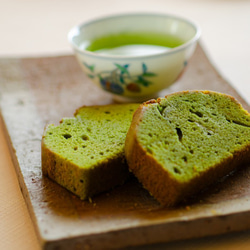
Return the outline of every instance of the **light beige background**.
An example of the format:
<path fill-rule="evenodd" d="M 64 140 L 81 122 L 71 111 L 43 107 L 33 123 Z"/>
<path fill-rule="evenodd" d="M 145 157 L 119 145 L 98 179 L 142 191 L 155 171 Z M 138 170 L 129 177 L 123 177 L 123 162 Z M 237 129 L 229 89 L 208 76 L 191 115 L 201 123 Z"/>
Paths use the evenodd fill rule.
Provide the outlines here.
<path fill-rule="evenodd" d="M 250 104 L 250 0 L 244 0 L 142 0 L 64 0 L 0 0 L 0 57 L 14 57 L 71 54 L 72 52 L 67 40 L 67 33 L 72 26 L 82 22 L 96 17 L 125 12 L 148 11 L 181 15 L 198 22 L 202 29 L 202 36 L 201 41 L 211 60 L 220 72 L 240 93 Z M 3 133 L 2 127 L 0 127 L 0 250 L 5 249 L 26 250 L 39 248 L 33 227 L 21 193 L 13 166 Z M 163 249 L 250 249 L 250 231 L 222 236 L 167 244 Z"/>

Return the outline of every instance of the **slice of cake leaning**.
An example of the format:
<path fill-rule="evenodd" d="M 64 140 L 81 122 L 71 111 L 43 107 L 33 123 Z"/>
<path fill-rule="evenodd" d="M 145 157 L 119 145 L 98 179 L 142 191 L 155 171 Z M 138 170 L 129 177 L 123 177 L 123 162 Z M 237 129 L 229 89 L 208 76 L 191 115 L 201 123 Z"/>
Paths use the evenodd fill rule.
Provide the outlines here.
<path fill-rule="evenodd" d="M 135 113 L 132 123 L 126 138 L 125 149 L 125 154 L 130 169 L 143 185 L 161 204 L 168 206 L 172 206 L 185 199 L 190 195 L 194 194 L 233 170 L 238 166 L 250 160 L 250 115 L 233 97 L 220 93 L 208 91 L 186 91 L 175 93 L 159 99 L 149 101 L 141 105 Z"/>
<path fill-rule="evenodd" d="M 75 117 L 62 119 L 58 126 L 48 125 L 45 129 L 42 139 L 42 173 L 72 192 L 84 200 L 109 189 L 117 185 L 123 184 L 128 176 L 128 169 L 125 158 L 124 149 L 125 138 L 132 119 L 133 114 L 139 104 L 113 104 L 115 105 L 97 106 L 85 106 L 78 109 L 75 114 Z"/>

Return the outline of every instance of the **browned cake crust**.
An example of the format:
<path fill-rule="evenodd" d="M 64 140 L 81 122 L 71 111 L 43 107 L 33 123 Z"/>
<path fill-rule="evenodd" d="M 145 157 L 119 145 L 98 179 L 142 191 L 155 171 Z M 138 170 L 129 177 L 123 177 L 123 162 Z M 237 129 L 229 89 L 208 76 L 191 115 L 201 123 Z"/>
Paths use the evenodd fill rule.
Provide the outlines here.
<path fill-rule="evenodd" d="M 234 98 L 230 96 L 218 93 L 207 91 L 186 91 L 184 92 L 178 92 L 157 100 L 151 100 L 142 104 L 136 111 L 126 138 L 125 147 L 125 155 L 130 169 L 147 190 L 162 204 L 166 206 L 172 206 L 185 199 L 190 195 L 198 192 L 203 188 L 209 185 L 221 177 L 229 173 L 244 162 L 249 161 L 250 155 L 250 116 Z M 214 97 L 218 96 L 223 102 L 225 98 L 225 106 L 230 105 L 238 111 L 240 117 L 228 117 L 228 129 L 233 130 L 236 126 L 239 135 L 244 132 L 244 137 L 247 137 L 245 141 L 238 141 L 243 144 L 238 148 L 237 143 L 230 145 L 229 154 L 224 148 L 224 144 L 227 145 L 229 138 L 225 137 L 221 142 L 222 145 L 215 150 L 224 150 L 222 155 L 218 151 L 213 161 L 213 155 L 208 155 L 202 159 L 204 167 L 199 166 L 201 160 L 193 161 L 194 157 L 199 154 L 198 149 L 204 147 L 206 143 L 210 143 L 211 137 L 224 138 L 221 134 L 216 134 L 219 128 L 214 128 L 214 134 L 205 138 L 197 130 L 197 137 L 203 139 L 198 141 L 197 145 L 193 145 L 194 149 L 190 150 L 191 146 L 184 140 L 189 132 L 188 127 L 190 122 L 184 121 L 178 128 L 181 134 L 175 136 L 171 135 L 172 130 L 171 125 L 174 123 L 179 124 L 179 118 L 173 119 L 171 124 L 168 122 L 173 118 L 167 112 L 164 118 L 159 111 L 159 105 L 164 108 L 169 102 L 172 97 L 171 106 L 180 99 L 185 97 L 187 101 L 189 94 L 201 95 L 206 98 Z M 150 150 L 147 148 L 152 142 L 146 142 L 141 139 L 142 135 L 150 134 L 149 141 L 157 132 L 160 137 L 168 140 L 172 137 L 176 151 L 183 146 L 189 147 L 189 152 L 184 152 L 188 156 L 182 157 L 185 160 L 180 159 L 180 154 L 176 153 L 171 155 L 171 161 L 179 163 L 180 161 L 180 170 L 187 173 L 180 174 L 177 170 L 172 171 L 170 168 L 170 161 L 161 161 L 157 155 L 162 155 L 166 158 L 169 157 L 166 147 L 157 149 L 162 152 L 157 154 L 156 149 Z M 212 109 L 220 109 L 215 112 L 221 113 L 225 112 L 221 107 L 214 103 L 214 107 L 208 107 L 208 117 Z M 181 169 L 181 167 L 187 165 L 188 161 L 192 161 L 196 163 L 191 170 Z M 205 112 L 202 118 L 197 116 L 196 122 L 202 124 L 201 120 L 205 118 Z M 245 124 L 235 121 L 242 116 L 245 120 Z M 182 116 L 182 111 L 177 108 L 177 112 Z M 191 113 L 187 115 L 188 119 L 192 116 L 196 116 Z M 145 123 L 149 123 L 149 120 L 153 125 L 146 126 Z M 162 126 L 156 126 L 156 123 L 162 123 Z M 194 103 L 195 107 L 200 108 L 199 105 Z M 205 165 L 209 158 L 210 163 Z M 156 130 L 161 127 L 162 131 Z M 145 128 L 147 128 L 147 133 L 144 132 Z M 153 143 L 158 143 L 156 139 Z M 190 125 L 194 126 L 194 122 Z"/>
<path fill-rule="evenodd" d="M 75 113 L 75 117 L 63 118 L 58 126 L 51 124 L 46 127 L 42 139 L 41 148 L 42 168 L 43 174 L 56 182 L 84 200 L 88 199 L 100 193 L 110 189 L 125 182 L 129 174 L 124 153 L 124 146 L 126 134 L 131 122 L 133 113 L 139 104 L 134 104 L 113 104 L 101 106 L 85 106 L 78 109 Z"/>

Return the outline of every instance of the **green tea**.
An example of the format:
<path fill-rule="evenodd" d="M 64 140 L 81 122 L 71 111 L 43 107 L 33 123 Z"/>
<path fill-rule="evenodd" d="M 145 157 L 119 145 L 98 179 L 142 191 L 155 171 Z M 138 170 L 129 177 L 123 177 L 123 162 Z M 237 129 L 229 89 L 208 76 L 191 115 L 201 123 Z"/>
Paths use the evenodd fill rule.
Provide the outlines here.
<path fill-rule="evenodd" d="M 145 55 L 163 52 L 175 47 L 179 46 L 184 43 L 182 40 L 174 36 L 170 35 L 155 33 L 120 33 L 122 34 L 117 34 L 101 37 L 93 41 L 85 48 L 89 51 L 96 52 L 102 54 L 125 55 Z"/>

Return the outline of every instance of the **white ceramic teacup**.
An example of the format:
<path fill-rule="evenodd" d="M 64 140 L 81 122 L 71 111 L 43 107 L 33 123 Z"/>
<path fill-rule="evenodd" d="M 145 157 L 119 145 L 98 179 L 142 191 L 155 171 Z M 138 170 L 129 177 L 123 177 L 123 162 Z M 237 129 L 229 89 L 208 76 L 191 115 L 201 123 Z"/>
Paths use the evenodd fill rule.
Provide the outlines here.
<path fill-rule="evenodd" d="M 83 70 L 93 82 L 103 89 L 113 94 L 116 100 L 122 102 L 140 102 L 157 97 L 157 93 L 173 84 L 182 73 L 194 51 L 198 40 L 200 36 L 200 28 L 193 22 L 183 18 L 165 14 L 145 13 L 133 13 L 105 17 L 84 23 L 72 28 L 68 34 L 68 38 L 75 52 L 77 58 Z"/>

